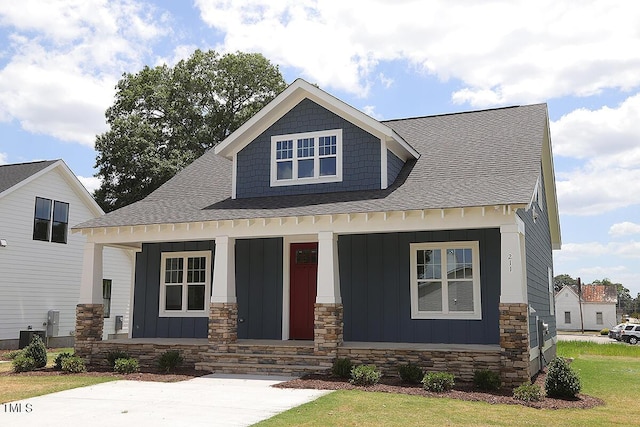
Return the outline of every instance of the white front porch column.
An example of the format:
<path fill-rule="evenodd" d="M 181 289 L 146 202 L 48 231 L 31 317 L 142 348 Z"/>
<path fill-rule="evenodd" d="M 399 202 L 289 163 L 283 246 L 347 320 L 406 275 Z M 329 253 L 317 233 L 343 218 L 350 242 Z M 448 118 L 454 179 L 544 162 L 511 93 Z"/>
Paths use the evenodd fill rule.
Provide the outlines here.
<path fill-rule="evenodd" d="M 516 224 L 503 225 L 500 227 L 501 237 L 501 303 L 528 303 L 526 272 L 525 233 L 524 223 L 520 219 L 516 217 Z"/>
<path fill-rule="evenodd" d="M 236 303 L 235 266 L 235 239 L 228 236 L 218 236 L 215 240 L 215 250 L 214 267 L 211 303 Z"/>
<path fill-rule="evenodd" d="M 79 304 L 103 304 L 103 294 L 102 290 L 103 282 L 103 245 L 90 242 L 84 244 L 83 262 L 83 266 L 81 278 Z"/>
<path fill-rule="evenodd" d="M 318 261 L 317 284 L 317 292 L 316 303 L 321 304 L 341 304 L 340 285 L 338 263 L 337 236 L 332 232 L 328 231 L 318 232 Z"/>

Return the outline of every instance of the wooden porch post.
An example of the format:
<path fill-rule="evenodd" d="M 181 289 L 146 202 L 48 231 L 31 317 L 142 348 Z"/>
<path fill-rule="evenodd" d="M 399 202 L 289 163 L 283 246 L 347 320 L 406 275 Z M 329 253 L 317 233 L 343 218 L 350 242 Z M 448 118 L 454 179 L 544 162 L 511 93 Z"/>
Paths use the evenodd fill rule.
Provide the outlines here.
<path fill-rule="evenodd" d="M 216 239 L 213 280 L 213 288 L 210 307 L 208 339 L 210 344 L 218 351 L 229 351 L 229 347 L 237 341 L 237 325 L 238 317 L 235 278 L 235 239 L 219 235 Z"/>
<path fill-rule="evenodd" d="M 75 344 L 74 345 L 75 353 L 82 357 L 88 359 L 88 363 L 91 363 L 90 356 L 92 352 L 93 342 L 102 340 L 103 329 L 104 325 L 104 317 L 102 288 L 103 274 L 103 245 L 87 242 L 84 247 L 83 260 L 83 268 L 80 286 L 80 298 L 76 310 Z"/>
<path fill-rule="evenodd" d="M 314 352 L 319 355 L 337 357 L 337 351 L 343 342 L 343 306 L 341 301 L 337 244 L 337 236 L 332 231 L 318 232 L 318 262 L 317 295 L 314 307 Z"/>

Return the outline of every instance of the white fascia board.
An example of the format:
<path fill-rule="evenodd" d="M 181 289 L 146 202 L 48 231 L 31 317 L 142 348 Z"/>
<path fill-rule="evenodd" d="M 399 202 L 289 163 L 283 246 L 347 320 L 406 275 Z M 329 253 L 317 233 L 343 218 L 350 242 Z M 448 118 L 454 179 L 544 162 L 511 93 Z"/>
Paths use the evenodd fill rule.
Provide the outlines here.
<path fill-rule="evenodd" d="M 214 152 L 219 155 L 232 159 L 233 155 L 241 150 L 261 133 L 292 109 L 296 105 L 304 99 L 308 98 L 330 111 L 379 138 L 395 142 L 395 150 L 405 153 L 400 158 L 406 159 L 410 156 L 419 158 L 419 153 L 392 129 L 322 90 L 301 79 L 297 79 L 273 100 L 222 142 L 215 147 Z"/>
<path fill-rule="evenodd" d="M 516 206 L 511 205 L 511 209 L 484 209 L 480 207 L 464 208 L 464 215 L 460 214 L 463 208 L 359 213 L 343 214 L 309 215 L 293 217 L 262 218 L 210 221 L 191 223 L 146 225 L 79 229 L 73 230 L 86 236 L 88 241 L 108 245 L 130 245 L 137 247 L 143 242 L 186 241 L 211 240 L 220 235 L 224 235 L 235 238 L 252 238 L 312 235 L 322 231 L 331 231 L 337 234 L 358 234 L 421 231 L 454 230 L 478 228 L 499 228 L 517 224 Z M 523 210 L 526 205 L 518 205 Z"/>

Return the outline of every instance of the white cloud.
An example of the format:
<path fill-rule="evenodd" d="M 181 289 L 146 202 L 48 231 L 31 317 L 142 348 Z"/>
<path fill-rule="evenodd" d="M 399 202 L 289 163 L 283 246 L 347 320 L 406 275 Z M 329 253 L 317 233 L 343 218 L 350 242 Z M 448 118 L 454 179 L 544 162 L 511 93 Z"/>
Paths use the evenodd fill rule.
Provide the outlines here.
<path fill-rule="evenodd" d="M 123 72 L 140 67 L 143 56 L 149 52 L 148 45 L 165 31 L 156 21 L 151 10 L 131 0 L 104 1 L 100 0 L 70 0 L 51 2 L 26 0 L 18 2 L 4 1 L 0 13 L 0 24 L 8 33 L 2 56 L 7 59 L 6 64 L 0 71 L 0 121 L 17 120 L 26 131 L 51 135 L 65 141 L 75 141 L 92 147 L 95 134 L 105 130 L 104 111 L 112 102 L 115 84 Z"/>
<path fill-rule="evenodd" d="M 623 222 L 621 223 L 617 223 L 612 225 L 609 230 L 609 234 L 613 236 L 624 236 L 632 234 L 640 234 L 640 224 L 629 222 Z"/>
<path fill-rule="evenodd" d="M 89 177 L 77 176 L 78 180 L 82 183 L 89 193 L 93 194 L 94 191 L 100 187 L 102 182 L 100 178 L 94 177 Z"/>
<path fill-rule="evenodd" d="M 5 153 L 0 152 L 0 165 L 7 164 L 8 162 L 8 155 Z"/>
<path fill-rule="evenodd" d="M 325 87 L 332 87 L 365 96 L 374 79 L 376 67 L 380 61 L 405 59 L 443 80 L 454 78 L 465 83 L 453 96 L 454 101 L 479 106 L 535 101 L 568 95 L 583 96 L 597 94 L 607 88 L 629 89 L 640 84 L 640 33 L 636 30 L 640 16 L 640 4 L 623 1 L 584 1 L 579 3 L 553 0 L 476 2 L 416 1 L 391 2 L 380 0 L 338 2 L 331 0 L 288 0 L 284 1 L 256 0 L 237 2 L 226 0 L 195 0 L 204 22 L 225 34 L 221 48 L 228 51 L 259 51 L 275 62 L 300 69 L 303 76 Z"/>
<path fill-rule="evenodd" d="M 598 258 L 607 255 L 615 255 L 629 259 L 640 258 L 640 241 L 631 241 L 621 242 L 612 242 L 604 243 L 598 242 L 576 243 L 566 243 L 562 245 L 562 249 L 557 255 L 560 260 L 584 260 L 587 258 Z"/>

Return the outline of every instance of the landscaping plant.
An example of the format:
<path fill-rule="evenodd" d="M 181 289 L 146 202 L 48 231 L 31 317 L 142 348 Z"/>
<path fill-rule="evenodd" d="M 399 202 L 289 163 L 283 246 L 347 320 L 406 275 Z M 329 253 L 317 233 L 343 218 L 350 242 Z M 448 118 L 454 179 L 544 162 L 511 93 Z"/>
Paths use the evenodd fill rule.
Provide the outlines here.
<path fill-rule="evenodd" d="M 12 362 L 13 368 L 15 373 L 31 371 L 36 368 L 36 362 L 32 357 L 22 353 L 15 357 Z"/>
<path fill-rule="evenodd" d="M 130 358 L 130 356 L 127 352 L 120 350 L 115 350 L 107 353 L 106 358 L 109 366 L 113 368 L 117 359 L 126 359 Z"/>
<path fill-rule="evenodd" d="M 536 384 L 526 383 L 515 388 L 513 392 L 513 396 L 515 399 L 527 402 L 540 401 L 543 399 L 543 393 L 541 387 Z"/>
<path fill-rule="evenodd" d="M 84 360 L 79 357 L 69 355 L 61 360 L 61 367 L 62 371 L 69 373 L 79 373 L 86 372 L 86 366 Z M 67 352 L 62 354 L 68 354 Z"/>
<path fill-rule="evenodd" d="M 500 389 L 501 385 L 501 381 L 499 373 L 488 370 L 478 370 L 474 372 L 474 377 L 473 382 L 475 387 L 481 390 L 490 391 L 495 391 Z"/>
<path fill-rule="evenodd" d="M 452 389 L 455 383 L 453 374 L 446 372 L 431 372 L 424 375 L 422 380 L 423 388 L 428 391 L 437 392 L 443 392 L 448 391 Z"/>
<path fill-rule="evenodd" d="M 182 364 L 183 359 L 178 350 L 168 350 L 161 355 L 158 361 L 158 366 L 161 371 L 168 373 L 175 370 L 178 366 Z"/>
<path fill-rule="evenodd" d="M 30 343 L 23 351 L 24 355 L 33 359 L 35 363 L 35 368 L 42 368 L 46 366 L 47 362 L 47 349 L 39 335 L 34 335 Z"/>
<path fill-rule="evenodd" d="M 139 371 L 139 364 L 137 359 L 133 358 L 120 358 L 115 360 L 114 367 L 114 371 L 121 374 L 129 374 L 134 373 Z"/>
<path fill-rule="evenodd" d="M 558 357 L 549 364 L 546 380 L 545 378 L 545 388 L 547 396 L 559 398 L 573 398 L 581 391 L 581 383 L 579 378 L 564 358 Z"/>
<path fill-rule="evenodd" d="M 62 370 L 62 361 L 65 359 L 73 356 L 73 354 L 67 352 L 63 352 L 59 354 L 58 354 L 54 360 L 54 369 L 57 370 Z"/>
<path fill-rule="evenodd" d="M 402 381 L 410 383 L 419 384 L 423 377 L 424 377 L 424 373 L 422 369 L 418 366 L 411 363 L 406 364 L 398 366 L 398 372 Z"/>
<path fill-rule="evenodd" d="M 360 365 L 353 368 L 351 372 L 351 378 L 350 383 L 363 386 L 374 385 L 378 383 L 382 375 L 375 365 Z"/>
<path fill-rule="evenodd" d="M 351 374 L 351 371 L 353 367 L 351 360 L 347 358 L 338 358 L 334 360 L 332 367 L 332 374 L 338 377 L 343 378 L 350 378 Z"/>

